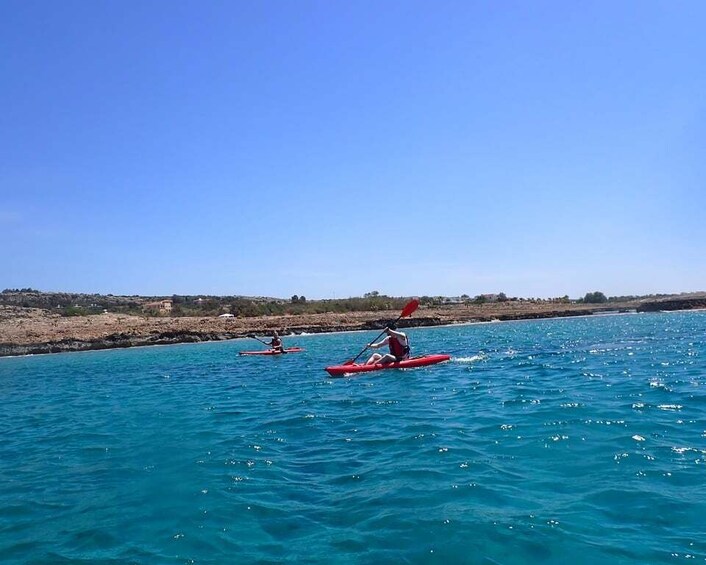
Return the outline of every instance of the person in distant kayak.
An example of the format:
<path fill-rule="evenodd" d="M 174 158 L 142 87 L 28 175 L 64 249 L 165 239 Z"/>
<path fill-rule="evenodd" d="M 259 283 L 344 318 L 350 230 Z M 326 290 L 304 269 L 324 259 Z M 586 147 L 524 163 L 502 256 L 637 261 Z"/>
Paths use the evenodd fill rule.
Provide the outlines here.
<path fill-rule="evenodd" d="M 285 352 L 281 338 L 280 338 L 278 333 L 275 329 L 273 332 L 273 336 L 269 344 L 272 349 L 281 353 Z"/>
<path fill-rule="evenodd" d="M 390 352 L 384 355 L 379 353 L 375 353 L 367 360 L 366 364 L 377 364 L 375 363 L 385 364 L 403 360 L 409 358 L 410 350 L 408 336 L 404 333 L 397 330 L 397 325 L 393 322 L 386 323 L 385 331 L 387 335 L 384 339 L 377 343 L 370 344 L 371 348 L 376 349 L 387 345 Z"/>

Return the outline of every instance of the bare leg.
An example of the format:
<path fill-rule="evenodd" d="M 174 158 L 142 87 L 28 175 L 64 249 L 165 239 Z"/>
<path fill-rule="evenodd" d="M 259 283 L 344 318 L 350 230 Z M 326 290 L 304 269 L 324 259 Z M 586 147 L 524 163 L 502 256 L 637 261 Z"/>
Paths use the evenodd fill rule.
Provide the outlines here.
<path fill-rule="evenodd" d="M 365 364 L 367 365 L 369 364 L 373 364 L 379 361 L 382 357 L 382 355 L 378 353 L 374 353 L 366 362 Z"/>
<path fill-rule="evenodd" d="M 379 357 L 375 362 L 377 364 L 386 364 L 391 363 L 396 361 L 396 359 L 394 355 L 388 353 L 388 354 Z"/>

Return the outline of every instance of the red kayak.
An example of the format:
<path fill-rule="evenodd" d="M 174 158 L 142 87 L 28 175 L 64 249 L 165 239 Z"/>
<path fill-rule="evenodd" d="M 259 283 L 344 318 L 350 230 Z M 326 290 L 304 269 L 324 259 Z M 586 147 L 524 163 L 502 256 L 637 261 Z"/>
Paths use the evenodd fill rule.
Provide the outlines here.
<path fill-rule="evenodd" d="M 278 350 L 270 349 L 266 350 L 250 351 L 243 351 L 239 352 L 239 355 L 280 355 L 284 353 L 295 353 L 300 352 L 305 350 L 299 347 L 293 347 L 291 348 L 285 348 L 283 352 Z"/>
<path fill-rule="evenodd" d="M 389 369 L 398 369 L 422 367 L 448 361 L 451 355 L 443 354 L 428 355 L 410 358 L 402 361 L 385 364 L 372 364 L 368 365 L 362 364 L 356 364 L 332 366 L 324 368 L 331 377 L 340 377 L 347 374 L 368 372 Z"/>

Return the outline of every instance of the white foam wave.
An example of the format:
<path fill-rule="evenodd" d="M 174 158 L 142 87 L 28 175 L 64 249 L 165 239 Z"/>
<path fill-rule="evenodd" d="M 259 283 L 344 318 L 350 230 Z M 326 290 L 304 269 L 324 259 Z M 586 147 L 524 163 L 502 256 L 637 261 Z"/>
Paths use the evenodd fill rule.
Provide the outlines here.
<path fill-rule="evenodd" d="M 473 363 L 479 361 L 486 360 L 487 356 L 483 354 L 475 355 L 468 357 L 453 357 L 453 361 L 460 363 Z"/>

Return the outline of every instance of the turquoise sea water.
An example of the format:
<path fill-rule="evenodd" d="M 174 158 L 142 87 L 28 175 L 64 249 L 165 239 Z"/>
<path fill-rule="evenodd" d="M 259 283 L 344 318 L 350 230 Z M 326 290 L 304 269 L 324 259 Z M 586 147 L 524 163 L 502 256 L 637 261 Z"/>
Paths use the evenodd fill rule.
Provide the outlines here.
<path fill-rule="evenodd" d="M 693 563 L 706 561 L 706 312 L 591 317 L 408 330 L 415 353 L 446 352 L 454 357 L 448 364 L 406 371 L 387 371 L 344 379 L 329 379 L 322 368 L 353 356 L 376 332 L 291 337 L 286 346 L 302 345 L 306 352 L 279 357 L 239 357 L 236 352 L 260 346 L 251 340 L 5 359 L 0 359 L 0 562 L 5 563 L 398 563 Z"/>

